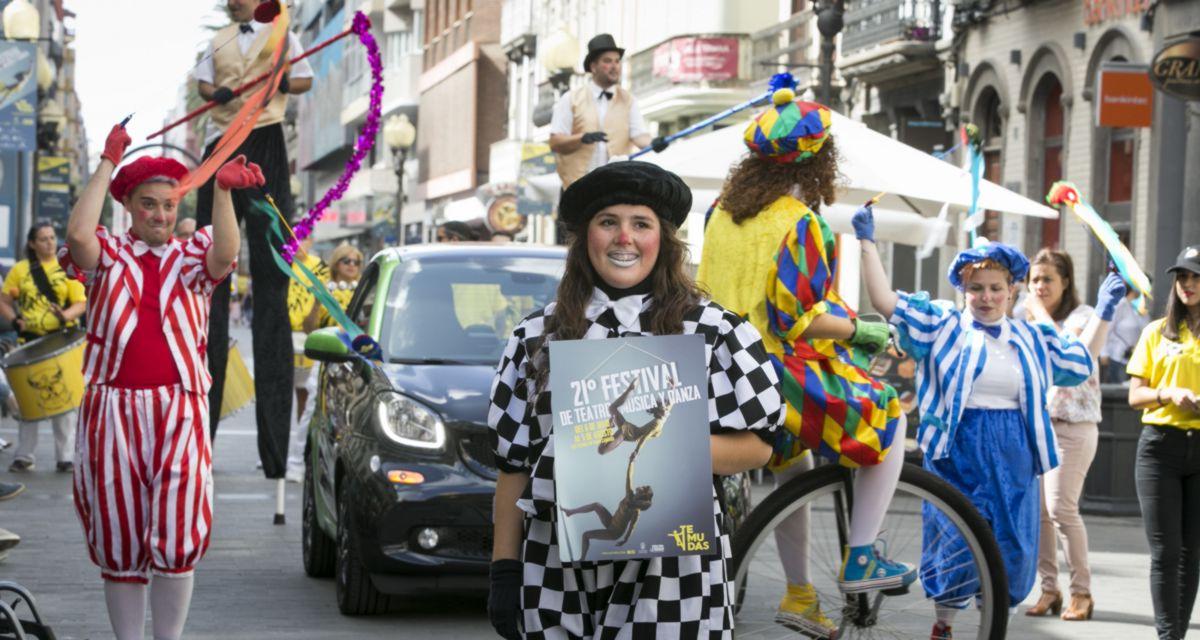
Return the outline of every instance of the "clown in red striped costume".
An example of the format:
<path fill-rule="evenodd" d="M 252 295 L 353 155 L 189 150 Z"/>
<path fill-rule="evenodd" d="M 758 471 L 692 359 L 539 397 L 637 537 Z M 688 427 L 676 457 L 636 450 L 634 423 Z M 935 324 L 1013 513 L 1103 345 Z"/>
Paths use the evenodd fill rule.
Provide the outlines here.
<path fill-rule="evenodd" d="M 73 495 L 92 559 L 101 569 L 110 619 L 117 639 L 143 637 L 148 583 L 154 638 L 180 638 L 191 598 L 193 569 L 208 548 L 212 517 L 212 483 L 207 394 L 211 381 L 205 359 L 209 303 L 213 288 L 233 270 L 241 242 L 229 190 L 262 185 L 262 171 L 241 156 L 219 169 L 212 226 L 203 227 L 184 243 L 173 238 L 179 184 L 188 170 L 174 159 L 141 157 L 112 175 L 131 139 L 120 124 L 109 133 L 102 159 L 70 216 L 67 245 L 59 257 L 68 274 L 85 279 L 89 294 L 84 370 L 87 386 L 80 413 Z M 131 230 L 116 237 L 98 224 L 106 190 L 131 213 Z"/>

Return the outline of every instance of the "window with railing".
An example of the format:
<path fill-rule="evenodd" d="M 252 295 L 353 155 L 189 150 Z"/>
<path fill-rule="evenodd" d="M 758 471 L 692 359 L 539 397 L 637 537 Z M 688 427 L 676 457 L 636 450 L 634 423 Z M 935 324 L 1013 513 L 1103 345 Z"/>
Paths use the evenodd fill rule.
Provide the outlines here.
<path fill-rule="evenodd" d="M 934 41 L 938 36 L 938 25 L 943 3 L 938 0 L 847 0 L 841 48 L 842 55 L 849 55 L 867 48 L 895 41 Z"/>

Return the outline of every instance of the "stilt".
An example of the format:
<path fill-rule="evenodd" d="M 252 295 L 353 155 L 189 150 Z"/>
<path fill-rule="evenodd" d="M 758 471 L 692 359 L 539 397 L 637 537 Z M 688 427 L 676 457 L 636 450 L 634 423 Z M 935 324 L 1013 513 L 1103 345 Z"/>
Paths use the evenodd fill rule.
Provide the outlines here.
<path fill-rule="evenodd" d="M 286 478 L 280 478 L 277 480 L 276 495 L 276 509 L 274 517 L 274 525 L 283 525 L 286 523 L 285 510 Z"/>

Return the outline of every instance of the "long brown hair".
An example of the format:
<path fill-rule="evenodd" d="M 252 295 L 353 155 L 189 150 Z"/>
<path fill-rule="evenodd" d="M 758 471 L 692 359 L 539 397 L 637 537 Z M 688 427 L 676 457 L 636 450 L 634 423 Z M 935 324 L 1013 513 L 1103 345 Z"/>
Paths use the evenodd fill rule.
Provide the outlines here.
<path fill-rule="evenodd" d="M 721 208 L 730 213 L 735 223 L 740 225 L 744 220 L 752 218 L 777 199 L 790 193 L 794 187 L 798 187 L 804 203 L 818 214 L 822 204 L 833 204 L 841 177 L 838 170 L 838 156 L 834 138 L 831 134 L 816 155 L 798 163 L 777 163 L 763 158 L 751 152 L 732 168 L 726 180 L 719 199 Z"/>
<path fill-rule="evenodd" d="M 1066 283 L 1062 296 L 1056 308 L 1051 311 L 1051 317 L 1057 322 L 1063 322 L 1080 304 L 1074 273 L 1073 262 L 1069 254 L 1063 251 L 1049 248 L 1043 248 L 1037 253 L 1030 265 L 1046 264 L 1052 266 Z"/>
<path fill-rule="evenodd" d="M 1161 334 L 1169 340 L 1176 342 L 1180 340 L 1178 325 L 1182 322 L 1188 322 L 1188 327 L 1194 338 L 1200 335 L 1200 321 L 1194 322 L 1190 320 L 1187 308 L 1176 291 L 1176 287 L 1179 276 L 1179 271 L 1172 278 L 1171 285 L 1170 302 L 1167 307 L 1167 313 L 1160 330 Z"/>
<path fill-rule="evenodd" d="M 539 392 L 545 388 L 549 375 L 548 342 L 552 340 L 569 340 L 583 338 L 590 323 L 586 316 L 586 308 L 591 299 L 598 277 L 588 258 L 587 233 L 588 221 L 572 233 L 569 239 L 564 275 L 557 290 L 555 310 L 547 320 L 543 333 L 544 338 L 533 351 L 529 361 L 535 369 L 536 388 Z M 687 246 L 677 235 L 677 227 L 659 217 L 661 235 L 659 253 L 650 275 L 653 302 L 649 310 L 649 328 L 654 335 L 672 335 L 682 332 L 684 315 L 704 297 L 703 291 L 686 271 Z"/>

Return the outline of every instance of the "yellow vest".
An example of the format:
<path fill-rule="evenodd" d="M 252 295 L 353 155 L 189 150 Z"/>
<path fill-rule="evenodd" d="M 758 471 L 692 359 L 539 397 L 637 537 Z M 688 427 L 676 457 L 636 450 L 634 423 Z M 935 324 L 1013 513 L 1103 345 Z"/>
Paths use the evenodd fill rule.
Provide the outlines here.
<path fill-rule="evenodd" d="M 629 117 L 633 97 L 621 87 L 615 85 L 611 90 L 614 94 L 607 109 L 604 124 L 600 124 L 593 94 L 593 83 L 589 82 L 570 93 L 573 120 L 572 134 L 603 130 L 607 135 L 607 146 L 610 155 L 627 155 L 634 150 L 630 137 Z M 584 144 L 575 152 L 556 155 L 556 165 L 564 189 L 586 173 L 594 152 L 594 144 Z"/>
<path fill-rule="evenodd" d="M 270 70 L 274 52 L 265 47 L 270 31 L 269 27 L 260 29 L 253 43 L 244 56 L 235 42 L 221 48 L 222 43 L 227 43 L 238 36 L 239 28 L 236 23 L 218 31 L 212 42 L 213 49 L 214 85 L 218 87 L 226 87 L 232 90 Z M 247 98 L 255 92 L 251 89 L 224 105 L 219 105 L 210 110 L 213 122 L 222 130 L 227 129 Z M 278 91 L 256 124 L 256 128 L 281 122 L 284 118 L 288 95 Z M 280 46 L 287 47 L 289 41 L 286 37 Z M 257 85 L 255 90 L 263 86 Z"/>

